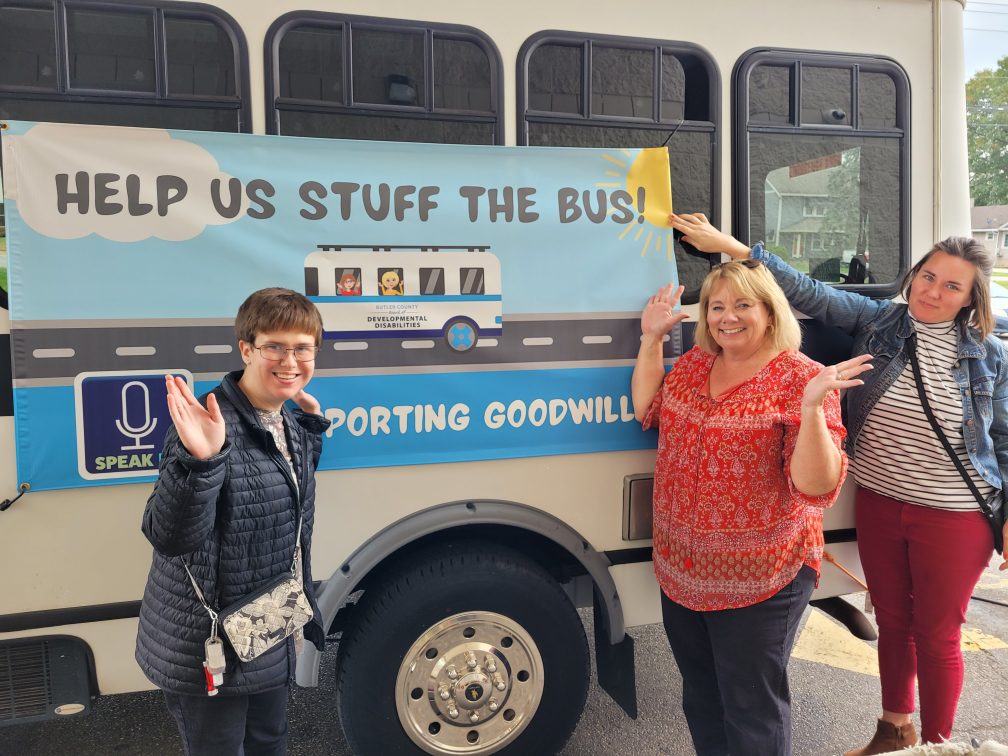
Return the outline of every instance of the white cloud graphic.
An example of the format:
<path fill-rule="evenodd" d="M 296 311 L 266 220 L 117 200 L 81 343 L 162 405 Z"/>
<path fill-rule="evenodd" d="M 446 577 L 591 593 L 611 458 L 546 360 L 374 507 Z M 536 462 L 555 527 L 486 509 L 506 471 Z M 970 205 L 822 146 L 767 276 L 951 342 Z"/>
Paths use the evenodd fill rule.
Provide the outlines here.
<path fill-rule="evenodd" d="M 242 186 L 241 210 L 232 218 L 224 218 L 216 211 L 210 189 L 215 178 L 220 184 L 219 195 L 224 204 L 230 204 L 229 175 L 221 172 L 216 159 L 201 146 L 172 137 L 166 130 L 45 123 L 33 126 L 23 135 L 4 137 L 4 179 L 7 198 L 15 201 L 21 219 L 36 231 L 52 238 L 75 239 L 94 234 L 113 241 L 134 242 L 153 237 L 176 242 L 197 237 L 206 226 L 226 224 L 243 216 L 248 203 Z M 87 205 L 70 200 L 60 214 L 56 176 L 66 174 L 65 184 L 71 194 L 77 194 L 77 173 L 88 173 Z M 158 213 L 158 176 L 176 176 L 184 180 L 187 192 L 179 201 L 169 202 L 178 196 L 176 188 L 166 189 L 172 179 L 162 179 L 163 198 L 169 201 L 164 217 Z M 105 183 L 112 195 L 101 201 L 96 195 L 95 174 L 114 174 L 119 178 Z M 111 212 L 111 202 L 124 206 L 121 211 Z M 143 214 L 132 215 L 127 207 L 131 205 Z"/>

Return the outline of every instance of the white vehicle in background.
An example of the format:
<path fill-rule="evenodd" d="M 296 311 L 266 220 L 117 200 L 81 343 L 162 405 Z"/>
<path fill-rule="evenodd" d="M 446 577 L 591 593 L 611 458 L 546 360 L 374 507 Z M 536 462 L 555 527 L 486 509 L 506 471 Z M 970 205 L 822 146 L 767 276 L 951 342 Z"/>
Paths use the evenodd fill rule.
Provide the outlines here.
<path fill-rule="evenodd" d="M 530 146 L 669 148 L 673 203 L 679 212 L 703 212 L 720 226 L 805 266 L 812 250 L 838 271 L 844 250 L 870 249 L 873 280 L 842 284 L 871 296 L 894 297 L 900 277 L 934 240 L 969 229 L 961 1 L 957 0 L 780 0 L 598 4 L 517 0 L 507 3 L 302 2 L 151 0 L 0 0 L 0 118 L 350 139 Z M 337 698 L 323 715 L 340 716 L 349 741 L 366 753 L 537 754 L 557 750 L 579 721 L 590 679 L 590 647 L 596 655 L 599 684 L 635 717 L 633 644 L 627 628 L 661 620 L 651 561 L 651 449 L 325 471 L 318 476 L 313 562 L 324 620 L 337 643 Z M 16 471 L 12 387 L 73 386 L 74 376 L 59 371 L 74 349 L 55 341 L 18 358 L 0 393 L 0 527 L 0 572 L 7 576 L 0 604 L 0 725 L 86 712 L 93 697 L 150 688 L 133 659 L 137 615 L 151 552 L 138 527 L 150 482 L 25 493 Z M 433 333 L 469 317 L 469 347 L 500 327 L 500 278 L 487 251 L 382 253 L 347 249 L 309 253 L 305 269 L 318 271 L 317 289 L 307 285 L 337 338 L 373 333 L 360 306 L 335 300 L 336 271 L 360 269 L 361 298 L 422 299 L 420 260 L 445 260 L 445 300 L 459 309 L 452 317 L 439 308 Z M 850 488 L 825 517 L 826 551 L 856 577 L 860 575 Z M 827 561 L 814 602 L 864 632 L 857 615 L 839 596 L 861 590 L 856 580 Z M 850 347 L 836 331 L 806 320 L 804 349 L 821 362 L 834 363 Z M 677 247 L 674 252 L 693 322 L 699 285 L 711 263 Z M 191 357 L 198 380 L 215 380 L 236 362 L 223 347 Z M 470 295 L 449 276 L 475 258 L 486 262 L 483 291 Z M 135 344 L 115 345 L 108 369 L 142 370 L 150 358 Z M 402 271 L 403 295 L 378 294 L 380 256 Z M 299 661 L 297 682 L 317 686 L 321 657 L 309 648 Z M 594 313 L 581 319 L 623 318 L 628 355 L 635 353 L 634 313 Z M 0 310 L 0 372 L 10 364 L 10 319 Z M 771 202 L 766 185 L 769 176 L 788 176 L 792 189 Z M 595 622 L 591 645 L 575 608 L 592 608 Z M 36 376 L 17 372 L 29 357 L 52 370 Z M 47 324 L 14 319 L 16 327 L 42 334 Z M 549 249 L 529 250 L 528 276 Z M 424 596 L 438 599 L 439 611 L 417 610 Z M 93 324 L 82 318 L 75 331 L 86 340 Z M 690 348 L 693 331 L 683 328 L 681 348 Z M 823 181 L 799 179 L 830 169 Z M 636 223 L 621 232 L 639 239 Z"/>

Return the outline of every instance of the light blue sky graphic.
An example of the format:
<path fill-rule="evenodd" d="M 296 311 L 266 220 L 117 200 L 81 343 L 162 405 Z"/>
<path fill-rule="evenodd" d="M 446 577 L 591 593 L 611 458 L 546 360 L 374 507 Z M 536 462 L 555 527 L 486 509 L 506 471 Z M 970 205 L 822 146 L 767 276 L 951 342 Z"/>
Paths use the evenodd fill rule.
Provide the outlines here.
<path fill-rule="evenodd" d="M 275 216 L 261 221 L 246 216 L 231 223 L 207 226 L 197 237 L 177 243 L 152 237 L 127 244 L 92 235 L 72 240 L 51 239 L 26 226 L 12 200 L 6 203 L 11 274 L 12 318 L 28 320 L 166 318 L 230 318 L 249 292 L 269 285 L 304 290 L 303 262 L 318 244 L 369 245 L 488 245 L 501 261 L 504 313 L 636 312 L 659 285 L 677 279 L 674 261 L 669 259 L 670 229 L 640 222 L 632 207 L 632 223 L 621 225 L 610 217 L 596 225 L 585 218 L 564 225 L 559 218 L 558 191 L 565 186 L 591 194 L 593 206 L 599 188 L 609 194 L 626 186 L 626 174 L 639 150 L 500 147 L 371 142 L 173 131 L 172 138 L 197 144 L 213 156 L 222 172 L 242 180 L 265 179 L 275 187 Z M 306 220 L 299 213 L 308 207 L 298 194 L 305 181 L 425 186 L 441 187 L 427 221 L 420 221 L 416 207 L 408 210 L 404 220 L 374 221 L 365 212 L 358 194 L 353 198 L 350 219 L 342 220 L 338 200 L 331 194 L 322 201 L 329 212 L 323 220 Z M 528 223 L 490 219 L 485 195 L 479 203 L 479 218 L 473 223 L 458 187 L 471 185 L 497 189 L 532 187 L 538 220 Z M 11 134 L 27 134 L 32 124 L 12 122 Z M 75 165 L 59 168 L 73 175 Z"/>

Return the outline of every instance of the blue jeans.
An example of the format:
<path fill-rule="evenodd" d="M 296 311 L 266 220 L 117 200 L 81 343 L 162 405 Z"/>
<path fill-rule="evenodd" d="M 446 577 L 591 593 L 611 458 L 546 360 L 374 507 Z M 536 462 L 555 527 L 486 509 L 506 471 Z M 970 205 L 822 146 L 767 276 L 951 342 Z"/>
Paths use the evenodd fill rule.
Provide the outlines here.
<path fill-rule="evenodd" d="M 186 756 L 283 756 L 287 751 L 287 714 L 288 686 L 281 687 L 259 693 L 247 695 L 209 697 L 177 694 L 164 691 L 167 707 L 177 724 Z"/>
<path fill-rule="evenodd" d="M 748 607 L 704 612 L 690 610 L 661 595 L 664 627 L 683 680 L 683 709 L 698 756 L 791 756 L 791 718 L 790 693 L 786 669 L 802 614 L 815 587 L 816 575 L 813 569 L 803 565 L 794 580 L 768 599 Z"/>

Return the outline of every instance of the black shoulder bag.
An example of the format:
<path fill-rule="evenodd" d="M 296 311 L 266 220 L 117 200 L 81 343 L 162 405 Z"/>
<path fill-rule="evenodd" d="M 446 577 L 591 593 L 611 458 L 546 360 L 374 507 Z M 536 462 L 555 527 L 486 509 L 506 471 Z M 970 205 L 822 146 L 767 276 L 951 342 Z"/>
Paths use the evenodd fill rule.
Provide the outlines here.
<path fill-rule="evenodd" d="M 905 341 L 914 376 L 918 395 L 923 409 L 936 435 L 976 500 L 993 533 L 995 550 L 999 553 L 1003 553 L 1003 528 L 1005 521 L 1005 510 L 1002 489 L 995 489 L 987 499 L 983 498 L 964 466 L 940 427 L 927 400 L 917 356 L 914 336 Z"/>

